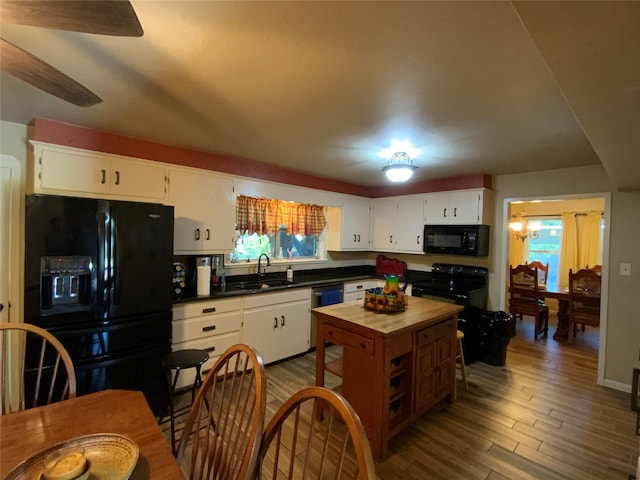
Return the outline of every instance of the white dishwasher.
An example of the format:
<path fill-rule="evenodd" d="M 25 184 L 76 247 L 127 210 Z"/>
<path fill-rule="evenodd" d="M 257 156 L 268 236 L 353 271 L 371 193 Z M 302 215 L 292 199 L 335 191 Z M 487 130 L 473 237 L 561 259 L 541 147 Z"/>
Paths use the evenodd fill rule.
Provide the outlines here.
<path fill-rule="evenodd" d="M 342 283 L 338 283 L 336 284 L 325 285 L 312 288 L 311 296 L 312 308 L 320 307 L 344 302 L 343 301 L 344 295 L 344 287 Z M 314 349 L 316 345 L 316 338 L 317 336 L 315 315 L 311 314 L 310 344 L 309 342 L 310 349 Z"/>

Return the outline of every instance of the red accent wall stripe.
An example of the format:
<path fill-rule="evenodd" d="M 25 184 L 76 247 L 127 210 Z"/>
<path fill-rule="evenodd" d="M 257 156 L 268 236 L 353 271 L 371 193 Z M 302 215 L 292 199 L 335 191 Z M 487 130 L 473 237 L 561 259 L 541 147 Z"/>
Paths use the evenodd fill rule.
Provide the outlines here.
<path fill-rule="evenodd" d="M 372 198 L 408 194 L 474 188 L 491 188 L 491 177 L 485 174 L 478 174 L 379 187 L 368 187 L 316 176 L 234 156 L 217 154 L 168 145 L 115 133 L 93 129 L 42 118 L 35 118 L 32 122 L 32 139 L 36 141 L 156 161 L 171 164 L 187 166 L 252 178 L 323 190 Z"/>

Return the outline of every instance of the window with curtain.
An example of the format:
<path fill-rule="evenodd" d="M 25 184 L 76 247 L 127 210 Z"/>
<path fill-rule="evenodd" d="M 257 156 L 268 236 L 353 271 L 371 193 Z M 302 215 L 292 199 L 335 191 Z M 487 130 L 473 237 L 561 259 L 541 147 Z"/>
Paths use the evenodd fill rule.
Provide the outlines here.
<path fill-rule="evenodd" d="M 537 238 L 528 237 L 526 241 L 528 249 L 526 257 L 528 262 L 538 261 L 544 264 L 548 263 L 549 269 L 547 283 L 551 285 L 557 285 L 560 259 L 562 232 L 562 220 L 559 215 L 558 217 L 528 217 L 527 221 L 529 225 L 535 222 L 539 225 L 538 236 Z"/>
<path fill-rule="evenodd" d="M 326 226 L 325 210 L 324 206 L 292 202 L 273 199 L 259 198 L 241 195 L 236 198 L 236 226 L 237 234 L 235 250 L 231 255 L 231 262 L 238 262 L 256 260 L 263 252 L 273 259 L 286 260 L 308 258 L 320 258 L 322 254 L 319 250 L 321 245 L 320 238 Z"/>

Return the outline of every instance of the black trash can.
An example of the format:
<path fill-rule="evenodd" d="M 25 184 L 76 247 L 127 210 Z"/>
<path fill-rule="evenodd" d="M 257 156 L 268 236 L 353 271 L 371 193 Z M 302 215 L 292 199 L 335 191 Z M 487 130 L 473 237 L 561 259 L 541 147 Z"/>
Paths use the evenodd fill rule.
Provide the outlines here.
<path fill-rule="evenodd" d="M 480 317 L 481 341 L 482 361 L 490 365 L 499 366 L 505 365 L 507 348 L 511 338 L 514 334 L 514 329 L 515 325 L 513 317 L 509 313 L 502 311 L 484 311 Z"/>

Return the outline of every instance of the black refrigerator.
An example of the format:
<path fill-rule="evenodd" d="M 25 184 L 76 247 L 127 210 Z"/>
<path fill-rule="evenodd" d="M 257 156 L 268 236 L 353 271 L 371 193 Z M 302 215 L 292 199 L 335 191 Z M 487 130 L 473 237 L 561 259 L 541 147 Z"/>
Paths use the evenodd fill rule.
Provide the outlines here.
<path fill-rule="evenodd" d="M 77 394 L 81 395 L 109 388 L 132 389 L 143 391 L 152 410 L 157 413 L 166 406 L 167 391 L 166 378 L 161 366 L 161 359 L 171 348 L 173 231 L 173 207 L 156 204 L 42 195 L 27 195 L 25 211 L 25 277 L 24 310 L 25 321 L 47 329 L 63 343 L 73 360 L 77 378 Z"/>

